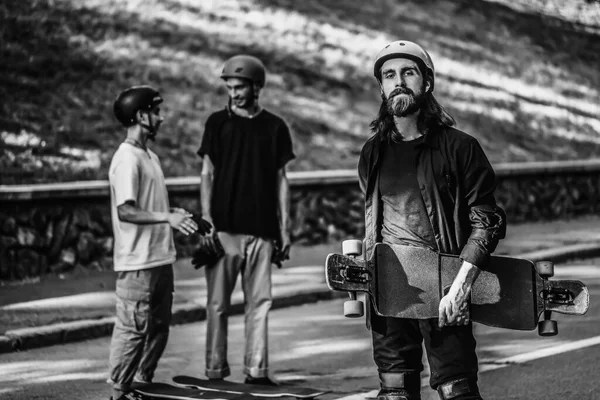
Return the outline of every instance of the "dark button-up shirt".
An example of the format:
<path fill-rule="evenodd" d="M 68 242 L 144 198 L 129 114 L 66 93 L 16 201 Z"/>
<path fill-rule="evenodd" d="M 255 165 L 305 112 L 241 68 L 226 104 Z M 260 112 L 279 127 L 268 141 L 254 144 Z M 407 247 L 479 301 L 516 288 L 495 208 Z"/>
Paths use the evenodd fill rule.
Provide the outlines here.
<path fill-rule="evenodd" d="M 477 140 L 468 134 L 450 127 L 440 127 L 429 130 L 421 144 L 416 147 L 416 162 L 418 183 L 439 251 L 443 253 L 459 255 L 462 260 L 469 262 L 480 268 L 485 269 L 490 255 L 495 249 L 500 239 L 504 238 L 506 227 L 506 217 L 503 209 L 496 204 L 494 193 L 496 185 L 494 171 Z M 358 168 L 360 186 L 365 198 L 365 254 L 367 258 L 371 257 L 376 242 L 380 241 L 381 219 L 379 184 L 380 155 L 382 136 L 374 135 L 364 145 L 360 156 Z"/>

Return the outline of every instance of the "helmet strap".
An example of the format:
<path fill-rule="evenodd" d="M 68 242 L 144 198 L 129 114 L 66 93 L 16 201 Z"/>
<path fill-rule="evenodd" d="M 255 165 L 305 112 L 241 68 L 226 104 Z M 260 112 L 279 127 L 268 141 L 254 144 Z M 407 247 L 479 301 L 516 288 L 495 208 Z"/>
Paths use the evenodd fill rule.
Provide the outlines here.
<path fill-rule="evenodd" d="M 151 136 L 151 137 L 155 136 L 157 132 L 156 129 L 156 124 L 151 123 L 151 117 L 150 119 L 149 111 L 140 111 L 140 113 L 145 113 L 148 119 L 148 124 L 142 123 L 144 122 L 139 122 L 139 125 L 143 128 L 150 132 Z"/>

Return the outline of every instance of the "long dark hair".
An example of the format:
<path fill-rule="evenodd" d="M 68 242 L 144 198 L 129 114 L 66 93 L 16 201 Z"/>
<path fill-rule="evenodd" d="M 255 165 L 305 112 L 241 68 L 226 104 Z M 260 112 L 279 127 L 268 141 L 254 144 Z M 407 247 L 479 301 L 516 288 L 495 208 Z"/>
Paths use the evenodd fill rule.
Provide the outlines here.
<path fill-rule="evenodd" d="M 425 93 L 425 97 L 417 121 L 417 127 L 419 131 L 424 133 L 428 128 L 437 127 L 450 127 L 455 125 L 455 120 L 434 97 L 432 92 Z M 387 103 L 382 93 L 382 102 L 379 111 L 378 116 L 370 123 L 370 127 L 373 134 L 389 138 L 395 131 L 395 125 L 393 115 L 389 112 Z"/>

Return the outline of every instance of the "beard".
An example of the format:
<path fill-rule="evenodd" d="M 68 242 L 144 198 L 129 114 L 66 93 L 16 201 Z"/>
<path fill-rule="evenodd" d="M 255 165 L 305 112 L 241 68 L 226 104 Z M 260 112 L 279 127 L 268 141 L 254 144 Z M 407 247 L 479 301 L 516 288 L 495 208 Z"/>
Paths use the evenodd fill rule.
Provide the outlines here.
<path fill-rule="evenodd" d="M 420 110 L 425 99 L 423 91 L 415 95 L 412 90 L 405 88 L 399 88 L 391 92 L 387 99 L 385 99 L 389 113 L 394 116 L 399 117 L 405 117 L 415 113 Z"/>

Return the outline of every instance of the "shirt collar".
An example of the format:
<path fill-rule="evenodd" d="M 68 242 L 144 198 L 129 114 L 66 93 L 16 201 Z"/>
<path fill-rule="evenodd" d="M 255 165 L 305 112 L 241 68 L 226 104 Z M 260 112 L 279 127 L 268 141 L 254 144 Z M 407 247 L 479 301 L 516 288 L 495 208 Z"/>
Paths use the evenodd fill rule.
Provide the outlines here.
<path fill-rule="evenodd" d="M 426 145 L 433 148 L 439 148 L 439 143 L 440 127 L 431 127 L 428 131 L 424 136 L 423 142 L 420 144 Z M 382 142 L 386 140 L 386 135 L 380 134 L 379 137 L 379 141 Z"/>

